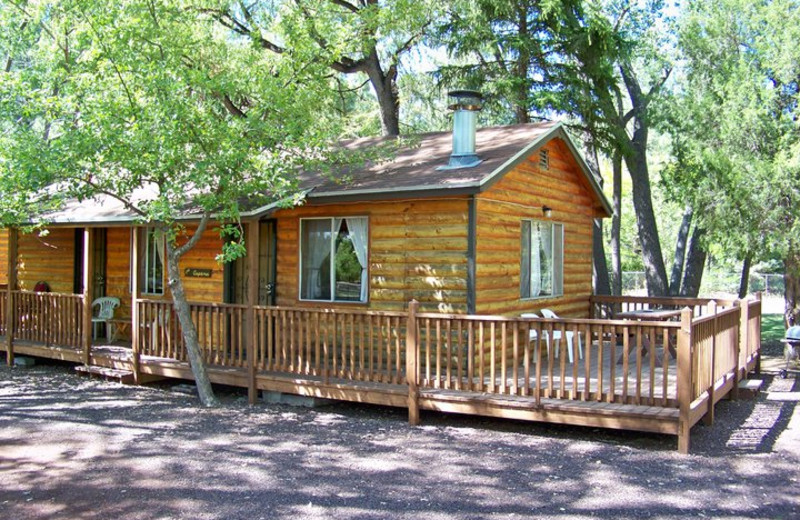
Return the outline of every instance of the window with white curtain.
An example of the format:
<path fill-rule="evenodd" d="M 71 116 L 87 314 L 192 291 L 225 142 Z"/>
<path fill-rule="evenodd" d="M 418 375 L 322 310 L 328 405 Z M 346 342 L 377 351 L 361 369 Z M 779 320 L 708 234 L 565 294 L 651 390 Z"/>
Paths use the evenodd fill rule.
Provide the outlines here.
<path fill-rule="evenodd" d="M 160 295 L 164 294 L 164 287 L 163 285 L 164 273 L 165 242 L 163 233 L 155 228 L 146 228 L 144 231 L 145 236 L 144 245 L 144 265 L 143 282 L 144 280 L 143 294 Z"/>
<path fill-rule="evenodd" d="M 300 296 L 301 300 L 366 302 L 368 293 L 368 221 L 366 217 L 345 217 L 341 218 L 322 218 L 300 219 Z"/>
<path fill-rule="evenodd" d="M 521 261 L 520 294 L 522 299 L 528 299 L 558 296 L 563 294 L 563 224 L 530 220 L 523 220 L 521 224 Z"/>

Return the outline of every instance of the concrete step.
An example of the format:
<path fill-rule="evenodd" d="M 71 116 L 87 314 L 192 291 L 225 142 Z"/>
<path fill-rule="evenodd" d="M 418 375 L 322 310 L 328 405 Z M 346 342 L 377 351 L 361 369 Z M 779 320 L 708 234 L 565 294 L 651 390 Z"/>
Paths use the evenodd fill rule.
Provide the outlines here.
<path fill-rule="evenodd" d="M 748 399 L 752 399 L 756 397 L 760 391 L 763 384 L 763 380 L 757 379 L 744 379 L 739 382 L 738 389 L 738 394 L 739 398 Z"/>
<path fill-rule="evenodd" d="M 89 365 L 80 365 L 75 367 L 75 369 L 79 374 L 96 377 L 100 377 L 106 380 L 112 380 L 117 381 L 123 384 L 134 384 L 134 375 L 132 371 Z"/>

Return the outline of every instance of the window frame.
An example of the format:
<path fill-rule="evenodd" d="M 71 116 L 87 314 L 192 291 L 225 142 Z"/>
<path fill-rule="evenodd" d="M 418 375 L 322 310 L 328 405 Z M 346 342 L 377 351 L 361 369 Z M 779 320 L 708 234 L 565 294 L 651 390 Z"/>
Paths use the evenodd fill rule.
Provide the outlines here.
<path fill-rule="evenodd" d="M 564 223 L 530 218 L 520 220 L 520 291 L 519 295 L 520 299 L 524 301 L 563 297 L 564 295 L 564 250 L 565 228 Z M 525 271 L 523 262 L 527 259 L 529 263 L 531 255 L 530 250 L 526 256 L 525 251 L 524 222 L 530 223 L 529 233 L 531 232 L 533 223 L 543 224 L 551 226 L 551 268 L 550 277 L 552 281 L 552 290 L 551 294 L 543 294 L 531 296 L 529 292 L 527 296 L 523 294 L 523 283 L 522 276 Z M 532 270 L 529 264 L 527 271 L 532 274 Z M 530 280 L 528 280 L 528 289 L 530 292 Z"/>
<path fill-rule="evenodd" d="M 154 241 L 158 240 L 157 235 L 157 228 L 152 226 L 142 228 L 143 239 L 142 242 L 142 252 L 144 261 L 141 266 L 142 271 L 142 280 L 143 286 L 141 292 L 142 295 L 153 296 L 163 296 L 165 293 L 165 282 L 164 280 L 166 271 L 165 258 L 159 258 L 161 265 L 161 274 L 160 293 L 150 289 L 156 289 L 155 276 L 151 277 L 151 262 L 151 252 L 154 258 L 159 255 Z M 166 252 L 166 247 L 165 238 L 162 234 L 161 240 L 164 241 L 164 255 Z M 152 252 L 151 250 L 151 243 L 152 241 Z M 151 235 L 153 238 L 151 242 Z"/>
<path fill-rule="evenodd" d="M 370 218 L 366 215 L 347 215 L 343 216 L 317 217 L 305 217 L 299 219 L 298 230 L 298 249 L 299 253 L 298 262 L 298 288 L 297 299 L 302 302 L 319 303 L 353 304 L 358 305 L 368 304 L 370 299 L 369 283 L 370 279 L 369 273 L 370 239 Z M 335 287 L 336 283 L 335 270 L 336 238 L 338 231 L 333 229 L 333 225 L 336 219 L 346 220 L 347 219 L 364 219 L 367 224 L 367 256 L 366 267 L 361 267 L 366 271 L 365 282 L 367 286 L 365 292 L 366 296 L 365 299 L 353 300 L 343 300 L 335 299 L 336 292 Z M 303 223 L 309 221 L 319 221 L 326 220 L 330 222 L 330 228 L 331 238 L 329 247 L 331 282 L 331 297 L 328 299 L 309 298 L 303 297 L 303 279 L 304 237 L 303 232 L 304 228 Z"/>

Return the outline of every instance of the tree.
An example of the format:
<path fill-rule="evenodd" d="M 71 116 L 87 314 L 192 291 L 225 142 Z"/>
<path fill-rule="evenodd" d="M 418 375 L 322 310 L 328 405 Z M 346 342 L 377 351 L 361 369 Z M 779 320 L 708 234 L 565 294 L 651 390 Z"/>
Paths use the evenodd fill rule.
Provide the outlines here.
<path fill-rule="evenodd" d="M 397 82 L 401 58 L 424 36 L 431 20 L 436 17 L 435 2 L 412 0 L 391 0 L 385 3 L 374 0 L 296 0 L 275 5 L 271 2 L 223 2 L 221 6 L 207 7 L 203 11 L 211 13 L 226 27 L 236 33 L 250 38 L 265 51 L 284 56 L 288 60 L 315 61 L 326 65 L 339 74 L 366 76 L 378 102 L 382 134 L 388 136 L 400 135 L 400 102 Z"/>
<path fill-rule="evenodd" d="M 156 227 L 166 238 L 168 282 L 202 403 L 209 406 L 216 403 L 204 366 L 178 267 L 179 259 L 199 241 L 213 217 L 233 240 L 227 240 L 219 258 L 226 261 L 244 254 L 245 243 L 239 227 L 239 202 L 258 194 L 274 199 L 291 196 L 294 173 L 312 158 L 322 159 L 334 125 L 318 107 L 326 103 L 323 72 L 312 63 L 276 59 L 231 36 L 212 20 L 198 16 L 197 4 L 178 0 L 31 1 L 15 0 L 7 2 L 0 18 L 0 49 L 8 54 L 7 65 L 0 75 L 0 126 L 3 143 L 0 153 L 0 215 L 7 226 L 32 220 L 43 223 L 42 213 L 69 198 L 88 199 L 102 195 L 120 201 L 143 222 Z M 198 227 L 190 230 L 179 217 L 194 216 Z"/>
<path fill-rule="evenodd" d="M 669 288 L 653 206 L 648 161 L 648 145 L 653 116 L 652 105 L 660 100 L 663 86 L 671 72 L 671 65 L 660 50 L 664 43 L 659 35 L 662 2 L 648 2 L 642 5 L 614 1 L 598 2 L 575 0 L 552 2 L 537 0 L 464 2 L 441 32 L 451 51 L 460 55 L 471 53 L 476 60 L 465 65 L 443 70 L 445 79 L 469 78 L 477 85 L 488 85 L 494 94 L 514 112 L 517 123 L 531 120 L 531 112 L 545 115 L 555 113 L 571 117 L 581 131 L 589 134 L 594 147 L 624 162 L 633 182 L 633 199 L 649 294 L 667 295 Z"/>
<path fill-rule="evenodd" d="M 706 242 L 748 261 L 764 259 L 777 252 L 783 258 L 786 283 L 786 320 L 788 324 L 800 323 L 800 196 L 800 133 L 798 129 L 798 94 L 800 90 L 800 52 L 794 43 L 800 36 L 800 14 L 795 1 L 783 0 L 755 3 L 742 0 L 713 0 L 705 2 L 690 2 L 681 20 L 680 47 L 686 67 L 676 108 L 681 148 L 687 160 L 700 166 L 702 175 L 691 169 L 676 172 L 676 184 L 691 188 L 696 202 L 696 219 L 706 235 Z"/>

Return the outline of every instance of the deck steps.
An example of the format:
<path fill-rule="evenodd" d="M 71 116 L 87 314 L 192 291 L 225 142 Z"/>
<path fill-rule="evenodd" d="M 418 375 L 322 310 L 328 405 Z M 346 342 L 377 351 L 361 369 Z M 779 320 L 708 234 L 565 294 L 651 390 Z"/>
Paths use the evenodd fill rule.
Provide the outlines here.
<path fill-rule="evenodd" d="M 756 397 L 760 391 L 763 385 L 764 381 L 759 379 L 744 379 L 739 382 L 738 387 L 738 397 L 746 399 L 752 399 Z"/>
<path fill-rule="evenodd" d="M 109 381 L 117 381 L 123 384 L 134 384 L 134 375 L 132 371 L 128 370 L 117 369 L 91 365 L 80 365 L 75 367 L 75 371 L 82 375 L 93 377 L 99 377 Z"/>

